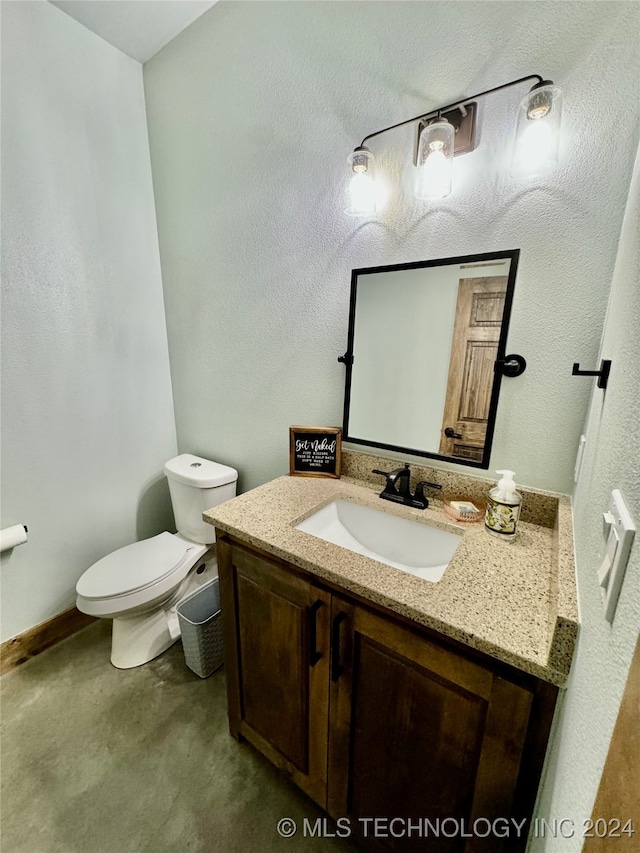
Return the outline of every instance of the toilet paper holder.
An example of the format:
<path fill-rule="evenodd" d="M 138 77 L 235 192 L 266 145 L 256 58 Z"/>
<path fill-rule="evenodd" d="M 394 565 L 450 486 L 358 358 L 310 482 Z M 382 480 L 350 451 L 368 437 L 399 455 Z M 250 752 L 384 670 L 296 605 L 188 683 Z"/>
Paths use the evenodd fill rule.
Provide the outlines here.
<path fill-rule="evenodd" d="M 0 552 L 12 549 L 18 545 L 26 543 L 27 539 L 28 529 L 26 524 L 19 524 L 0 530 Z"/>

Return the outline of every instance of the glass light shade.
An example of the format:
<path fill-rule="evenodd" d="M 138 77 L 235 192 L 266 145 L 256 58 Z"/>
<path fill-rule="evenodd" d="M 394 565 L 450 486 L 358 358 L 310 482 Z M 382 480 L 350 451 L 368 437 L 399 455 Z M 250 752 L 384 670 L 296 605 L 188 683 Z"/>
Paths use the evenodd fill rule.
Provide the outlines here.
<path fill-rule="evenodd" d="M 349 167 L 349 175 L 347 188 L 345 214 L 355 217 L 373 215 L 376 211 L 375 159 L 372 153 L 364 147 L 359 147 L 346 159 Z"/>
<path fill-rule="evenodd" d="M 559 146 L 562 109 L 562 93 L 560 87 L 551 84 L 533 88 L 521 102 L 518 117 L 511 172 L 514 177 L 529 179 L 540 177 L 552 171 L 557 166 Z"/>
<path fill-rule="evenodd" d="M 447 196 L 451 191 L 451 184 L 452 164 L 454 152 L 454 127 L 445 119 L 437 119 L 426 126 L 421 133 L 418 148 L 417 167 L 414 191 L 417 198 L 424 200 L 438 199 Z"/>

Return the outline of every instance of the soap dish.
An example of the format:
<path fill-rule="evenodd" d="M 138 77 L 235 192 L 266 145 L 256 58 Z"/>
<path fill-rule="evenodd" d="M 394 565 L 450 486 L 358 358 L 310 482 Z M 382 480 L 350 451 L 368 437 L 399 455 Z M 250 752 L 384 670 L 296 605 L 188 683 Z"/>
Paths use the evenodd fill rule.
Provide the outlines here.
<path fill-rule="evenodd" d="M 455 495 L 445 498 L 443 505 L 445 511 L 454 521 L 475 523 L 483 521 L 486 509 L 486 502 L 474 498 L 473 500 L 464 496 Z"/>

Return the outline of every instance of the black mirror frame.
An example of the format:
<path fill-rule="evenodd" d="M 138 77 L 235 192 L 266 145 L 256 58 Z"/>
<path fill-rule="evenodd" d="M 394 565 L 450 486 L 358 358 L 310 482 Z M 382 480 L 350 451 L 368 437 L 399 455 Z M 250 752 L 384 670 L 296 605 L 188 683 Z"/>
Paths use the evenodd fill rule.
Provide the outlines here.
<path fill-rule="evenodd" d="M 393 265 L 352 269 L 347 352 L 337 360 L 346 366 L 342 441 L 354 444 L 400 452 L 410 455 L 424 457 L 486 470 L 489 466 L 502 376 L 517 376 L 524 372 L 527 363 L 523 357 L 515 354 L 506 355 L 506 346 L 520 249 L 470 255 Z M 511 261 L 508 277 L 501 331 L 494 370 L 495 374 L 491 396 L 483 456 L 481 461 L 467 460 L 416 449 L 356 438 L 349 434 L 349 415 L 353 366 L 353 355 L 358 275 L 370 274 L 503 259 L 508 257 Z"/>

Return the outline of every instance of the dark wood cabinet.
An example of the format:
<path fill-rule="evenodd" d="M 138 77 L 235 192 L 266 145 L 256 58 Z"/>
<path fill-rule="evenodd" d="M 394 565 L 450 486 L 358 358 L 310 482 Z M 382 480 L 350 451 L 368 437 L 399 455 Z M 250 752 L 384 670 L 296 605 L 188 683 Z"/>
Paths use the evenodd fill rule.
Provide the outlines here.
<path fill-rule="evenodd" d="M 288 772 L 297 785 L 322 806 L 326 808 L 327 770 L 327 726 L 329 694 L 329 643 L 330 593 L 283 569 L 281 565 L 240 546 L 230 544 L 220 535 L 217 546 L 224 630 L 230 729 L 233 736 L 246 738 L 278 766 Z"/>
<path fill-rule="evenodd" d="M 440 644 L 359 605 L 334 596 L 332 618 L 346 615 L 342 623 L 349 626 L 340 639 L 341 675 L 330 686 L 330 756 L 328 778 L 328 810 L 333 816 L 402 818 L 397 823 L 399 839 L 387 838 L 384 849 L 408 851 L 425 849 L 424 833 L 416 831 L 412 839 L 404 833 L 409 819 L 428 818 L 436 829 L 447 819 L 442 836 L 432 841 L 434 851 L 497 851 L 502 849 L 496 836 L 471 841 L 462 837 L 478 818 L 491 820 L 513 816 L 517 786 L 534 696 L 533 690 L 505 679 L 487 667 L 451 651 Z M 482 835 L 487 824 L 477 825 Z"/>
<path fill-rule="evenodd" d="M 524 850 L 528 830 L 509 824 L 510 837 L 482 836 L 493 820 L 521 822 L 531 814 L 558 689 L 427 631 L 308 578 L 305 573 L 219 534 L 218 553 L 225 631 L 230 728 L 233 736 L 246 738 L 282 769 L 334 818 L 348 817 L 355 833 L 366 834 L 368 848 L 393 851 L 431 850 L 446 853 L 476 853 Z M 423 829 L 407 834 L 408 821 L 427 820 L 436 828 L 447 818 L 446 832 L 427 841 Z M 368 818 L 396 819 L 396 837 L 376 838 Z M 475 820 L 480 832 L 472 832 Z"/>

